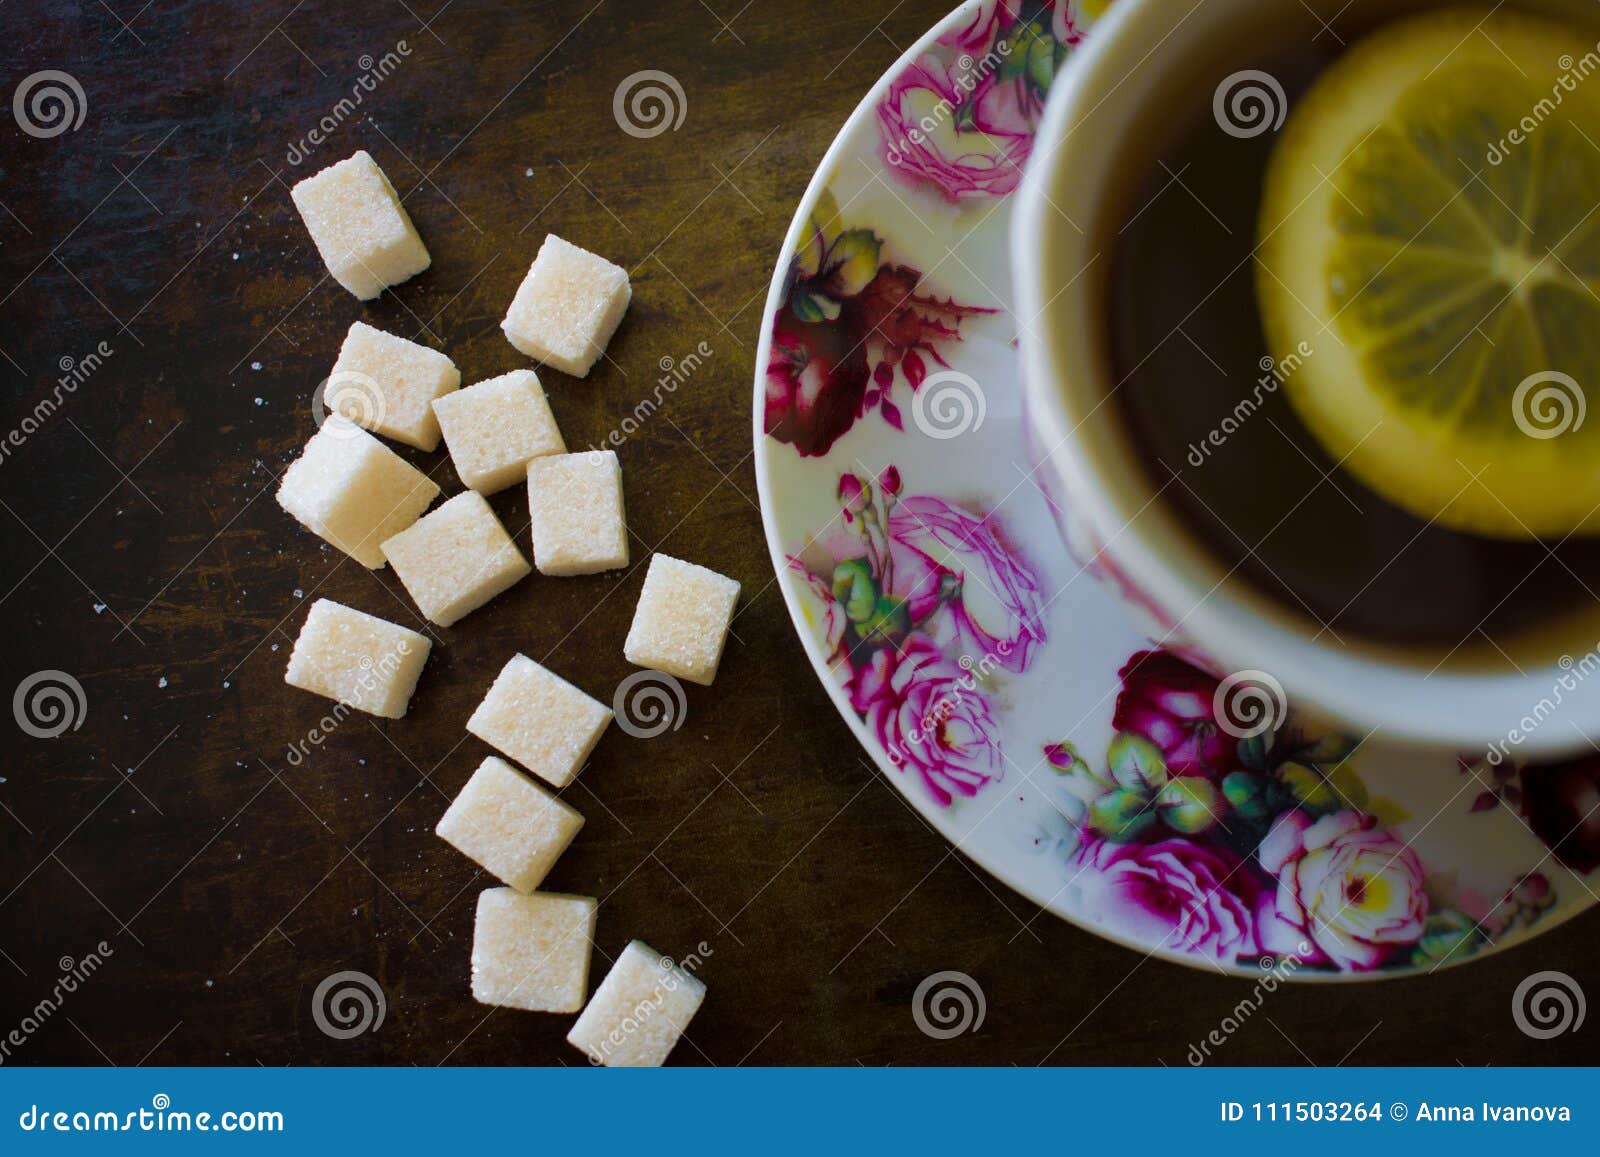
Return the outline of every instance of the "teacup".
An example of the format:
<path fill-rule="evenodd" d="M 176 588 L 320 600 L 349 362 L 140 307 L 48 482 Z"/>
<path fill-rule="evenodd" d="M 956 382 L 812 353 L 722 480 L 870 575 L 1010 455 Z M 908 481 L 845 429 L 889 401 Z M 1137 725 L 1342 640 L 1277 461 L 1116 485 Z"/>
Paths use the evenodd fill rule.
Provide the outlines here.
<path fill-rule="evenodd" d="M 1065 538 L 1079 561 L 1112 583 L 1159 643 L 1198 654 L 1220 674 L 1269 687 L 1365 736 L 1449 746 L 1499 761 L 1587 752 L 1600 729 L 1600 605 L 1541 627 L 1494 651 L 1403 646 L 1333 635 L 1230 572 L 1182 522 L 1139 460 L 1119 407 L 1109 402 L 1117 383 L 1110 350 L 1108 257 L 1131 211 L 1133 189 L 1154 166 L 1174 121 L 1212 99 L 1222 80 L 1271 60 L 1278 46 L 1319 36 L 1349 41 L 1384 22 L 1437 4 L 1414 0 L 1119 0 L 1097 24 L 1056 80 L 1019 196 L 1012 238 L 1029 425 L 1042 485 L 1052 497 Z M 1516 6 L 1596 24 L 1594 7 L 1579 0 L 1519 1 Z"/>

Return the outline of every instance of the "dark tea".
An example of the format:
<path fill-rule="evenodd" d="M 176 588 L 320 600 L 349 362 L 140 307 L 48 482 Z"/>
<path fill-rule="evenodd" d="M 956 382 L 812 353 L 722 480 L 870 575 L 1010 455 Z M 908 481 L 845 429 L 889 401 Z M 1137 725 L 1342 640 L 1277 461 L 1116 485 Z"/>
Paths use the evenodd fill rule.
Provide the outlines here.
<path fill-rule="evenodd" d="M 1255 293 L 1253 259 L 1264 172 L 1276 138 L 1271 131 L 1248 137 L 1225 132 L 1206 106 L 1177 132 L 1129 206 L 1113 259 L 1110 311 L 1117 399 L 1146 470 L 1184 523 L 1228 569 L 1336 635 L 1352 633 L 1384 642 L 1454 646 L 1500 639 L 1586 603 L 1600 585 L 1600 540 L 1574 536 L 1562 542 L 1508 541 L 1461 533 L 1411 515 L 1368 489 L 1331 459 L 1294 413 L 1281 388 L 1310 350 L 1287 351 L 1275 362 L 1263 334 Z M 1333 56 L 1313 51 L 1270 62 L 1266 69 L 1281 83 L 1291 106 Z"/>

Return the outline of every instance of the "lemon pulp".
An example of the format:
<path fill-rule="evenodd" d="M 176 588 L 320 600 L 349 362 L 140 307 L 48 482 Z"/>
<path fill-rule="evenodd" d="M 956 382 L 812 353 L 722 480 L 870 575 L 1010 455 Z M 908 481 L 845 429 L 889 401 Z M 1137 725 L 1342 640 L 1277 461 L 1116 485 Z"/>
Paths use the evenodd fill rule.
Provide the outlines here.
<path fill-rule="evenodd" d="M 1342 466 L 1402 509 L 1455 529 L 1504 538 L 1547 538 L 1600 531 L 1600 415 L 1586 423 L 1588 402 L 1600 384 L 1600 74 L 1596 42 L 1568 26 L 1511 12 L 1450 10 L 1396 22 L 1359 42 L 1330 66 L 1293 110 L 1267 168 L 1257 253 L 1257 296 L 1270 350 L 1281 360 L 1304 348 L 1283 388 L 1302 421 Z"/>

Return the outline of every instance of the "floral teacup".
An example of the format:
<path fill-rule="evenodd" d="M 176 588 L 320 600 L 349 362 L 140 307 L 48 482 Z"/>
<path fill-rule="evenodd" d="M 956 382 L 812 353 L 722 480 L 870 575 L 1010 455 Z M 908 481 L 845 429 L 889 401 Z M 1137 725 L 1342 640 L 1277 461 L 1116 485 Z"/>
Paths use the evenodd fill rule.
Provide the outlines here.
<path fill-rule="evenodd" d="M 1111 250 L 1131 211 L 1128 190 L 1155 166 L 1166 127 L 1200 103 L 1210 107 L 1222 83 L 1269 60 L 1283 44 L 1308 42 L 1334 22 L 1345 39 L 1427 4 L 1426 0 L 1183 0 L 1119 0 L 1096 25 L 1051 90 L 1021 187 L 1012 228 L 1012 255 L 1018 302 L 1028 415 L 1042 483 L 1051 494 L 1068 544 L 1079 559 L 1111 582 L 1168 647 L 1183 648 L 1254 695 L 1282 701 L 1286 695 L 1362 734 L 1488 753 L 1492 762 L 1589 751 L 1589 736 L 1600 730 L 1600 634 L 1595 613 L 1558 623 L 1512 645 L 1504 663 L 1490 655 L 1338 639 L 1236 577 L 1184 526 L 1139 462 L 1114 404 L 1106 302 Z M 1521 1 L 1521 6 L 1573 15 L 1586 10 L 1570 0 Z"/>

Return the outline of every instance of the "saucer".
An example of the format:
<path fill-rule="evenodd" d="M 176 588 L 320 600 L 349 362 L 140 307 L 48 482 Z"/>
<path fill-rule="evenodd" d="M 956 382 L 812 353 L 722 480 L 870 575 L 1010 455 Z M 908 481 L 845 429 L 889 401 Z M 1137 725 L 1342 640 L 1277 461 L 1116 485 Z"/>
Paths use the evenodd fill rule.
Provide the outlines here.
<path fill-rule="evenodd" d="M 1427 973 L 1537 936 L 1593 904 L 1600 857 L 1600 758 L 1535 767 L 1342 735 L 1296 711 L 1269 680 L 1218 679 L 1202 662 L 1144 634 L 1101 564 L 1080 565 L 1064 546 L 1028 451 L 1007 253 L 1012 201 L 1051 80 L 1106 6 L 1105 0 L 1021 4 L 970 0 L 924 36 L 875 86 L 845 124 L 801 200 L 767 298 L 754 388 L 755 459 L 763 519 L 782 593 L 816 674 L 875 765 L 926 819 L 972 860 L 1045 910 L 1138 952 L 1224 973 L 1316 981 Z"/>

